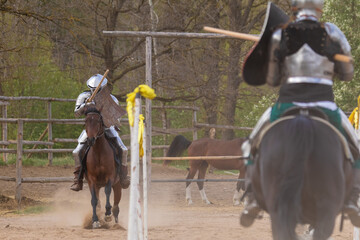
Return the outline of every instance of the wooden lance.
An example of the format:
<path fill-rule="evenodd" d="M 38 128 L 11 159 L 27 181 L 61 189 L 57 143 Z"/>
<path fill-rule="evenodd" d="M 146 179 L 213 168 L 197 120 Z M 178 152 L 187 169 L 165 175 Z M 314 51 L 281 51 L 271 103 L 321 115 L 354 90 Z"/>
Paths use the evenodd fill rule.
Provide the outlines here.
<path fill-rule="evenodd" d="M 245 40 L 248 40 L 258 42 L 260 39 L 261 38 L 257 35 L 248 34 L 235 32 L 221 29 L 206 26 L 203 28 L 205 31 L 222 34 L 224 35 L 233 37 Z M 347 62 L 353 62 L 353 58 L 345 55 L 339 54 L 335 54 L 334 58 L 336 61 Z"/>

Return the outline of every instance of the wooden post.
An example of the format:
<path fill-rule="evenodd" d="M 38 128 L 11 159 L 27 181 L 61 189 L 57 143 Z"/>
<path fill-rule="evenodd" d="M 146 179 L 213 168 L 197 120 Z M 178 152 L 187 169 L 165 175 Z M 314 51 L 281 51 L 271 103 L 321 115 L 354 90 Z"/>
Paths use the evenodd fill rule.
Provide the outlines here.
<path fill-rule="evenodd" d="M 360 238 L 359 236 L 360 234 L 359 228 L 355 227 L 354 226 L 353 235 L 353 240 L 359 240 Z"/>
<path fill-rule="evenodd" d="M 53 139 L 52 138 L 52 124 L 50 121 L 48 124 L 48 140 L 50 143 Z M 51 120 L 52 116 L 51 101 L 48 101 L 47 105 L 48 107 L 48 119 Z M 51 152 L 48 153 L 48 159 L 50 167 L 52 165 L 53 157 L 53 153 Z M 52 146 L 50 145 L 49 144 L 48 149 L 52 149 Z"/>
<path fill-rule="evenodd" d="M 151 177 L 151 168 L 152 146 L 152 142 L 151 144 L 152 136 L 152 120 L 151 116 L 152 116 L 151 110 L 152 106 L 152 102 L 151 100 L 146 98 L 145 103 L 145 109 L 146 135 L 147 142 L 146 151 L 147 166 L 148 174 L 147 172 L 148 180 L 148 186 L 150 189 Z M 150 87 L 152 87 L 152 37 L 146 37 L 146 84 Z"/>
<path fill-rule="evenodd" d="M 360 240 L 360 229 L 356 227 L 354 227 L 353 232 L 353 240 Z M 360 127 L 357 129 L 355 129 L 357 136 L 360 137 Z M 357 116 L 359 120 L 360 114 L 360 110 L 359 108 L 357 114 L 359 115 Z M 359 107 L 360 103 L 360 102 L 358 102 L 358 109 L 360 106 Z M 359 206 L 359 201 L 358 204 Z M 360 96 L 359 97 L 360 99 Z"/>
<path fill-rule="evenodd" d="M 7 122 L 3 122 L 5 123 L 2 123 L 2 139 L 3 141 L 7 141 L 7 132 L 8 134 L 7 126 Z M 7 117 L 7 105 L 4 105 L 2 109 L 3 113 L 2 111 L 2 116 L 5 120 Z M 3 161 L 7 163 L 8 161 L 8 155 L 7 153 L 3 153 Z M 7 149 L 7 146 L 3 146 L 4 149 Z"/>
<path fill-rule="evenodd" d="M 148 194 L 147 185 L 148 187 L 147 171 L 146 146 L 147 139 L 146 138 L 146 123 L 144 124 L 145 130 L 143 134 L 143 147 L 144 153 L 142 161 L 143 163 L 143 214 L 144 236 L 144 240 L 148 240 Z"/>
<path fill-rule="evenodd" d="M 130 170 L 131 175 L 130 192 L 129 208 L 128 231 L 128 235 L 127 240 L 140 240 L 142 229 L 139 228 L 141 221 L 140 216 L 141 218 L 141 206 L 139 210 L 138 206 L 140 203 L 140 197 L 139 170 L 140 172 L 139 165 L 139 145 L 138 141 L 139 119 L 139 115 L 141 107 L 141 100 L 140 95 L 138 92 L 135 99 L 134 124 L 135 125 L 130 126 L 131 138 L 131 172 Z"/>
<path fill-rule="evenodd" d="M 197 118 L 197 112 L 194 108 L 193 113 L 193 120 L 192 124 L 194 129 L 195 127 L 195 130 L 193 130 L 193 141 L 198 139 L 197 128 L 196 130 Z M 195 108 L 195 103 L 194 106 Z"/>
<path fill-rule="evenodd" d="M 161 106 L 163 107 L 161 110 L 162 123 L 162 127 L 165 131 L 167 128 L 167 120 L 166 109 L 164 108 L 164 104 L 165 103 L 161 102 Z M 163 145 L 167 145 L 167 136 L 165 133 L 163 136 Z M 165 147 L 163 150 L 163 156 L 165 157 L 167 153 L 167 149 Z"/>
<path fill-rule="evenodd" d="M 22 167 L 23 147 L 23 120 L 18 120 L 18 127 L 17 146 L 17 151 L 16 170 L 16 191 L 15 198 L 18 204 L 18 208 L 20 209 L 21 205 L 21 197 L 22 181 L 22 177 L 21 175 L 22 171 Z"/>

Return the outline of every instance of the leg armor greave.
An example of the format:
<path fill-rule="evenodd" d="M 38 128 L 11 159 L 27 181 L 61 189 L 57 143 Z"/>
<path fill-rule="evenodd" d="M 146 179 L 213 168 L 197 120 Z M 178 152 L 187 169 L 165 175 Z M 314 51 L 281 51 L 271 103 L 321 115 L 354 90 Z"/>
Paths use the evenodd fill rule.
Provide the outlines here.
<path fill-rule="evenodd" d="M 249 137 L 251 140 L 255 138 L 255 137 L 258 133 L 264 124 L 268 122 L 270 120 L 271 112 L 272 107 L 269 107 L 263 114 L 260 118 L 259 120 L 252 131 Z"/>
<path fill-rule="evenodd" d="M 75 167 L 80 167 L 81 165 L 81 163 L 79 154 L 81 151 L 82 146 L 83 148 L 83 144 L 79 143 L 75 149 L 72 151 L 74 152 L 72 152 L 75 164 Z"/>
<path fill-rule="evenodd" d="M 243 156 L 245 157 L 249 157 L 251 150 L 252 143 L 254 139 L 257 135 L 264 125 L 265 123 L 269 122 L 271 114 L 271 107 L 269 107 L 263 114 L 253 129 L 250 135 L 249 134 L 249 139 L 247 140 L 243 143 L 241 149 L 242 147 Z"/>
<path fill-rule="evenodd" d="M 72 153 L 74 158 L 75 163 L 75 167 L 80 167 L 81 165 L 81 161 L 80 156 L 83 152 L 85 150 L 86 144 L 85 144 L 87 139 L 87 135 L 85 130 L 83 130 L 78 139 L 78 144 L 76 148 L 74 149 Z"/>
<path fill-rule="evenodd" d="M 122 150 L 122 165 L 127 166 L 127 160 L 128 150 L 126 146 L 124 144 L 119 136 L 117 136 L 116 141 L 118 145 Z"/>
<path fill-rule="evenodd" d="M 108 135 L 113 138 L 116 138 L 116 141 L 115 141 L 117 145 L 122 151 L 122 159 L 121 164 L 125 166 L 127 166 L 127 158 L 128 150 L 124 143 L 122 141 L 118 133 L 112 125 L 108 130 Z"/>

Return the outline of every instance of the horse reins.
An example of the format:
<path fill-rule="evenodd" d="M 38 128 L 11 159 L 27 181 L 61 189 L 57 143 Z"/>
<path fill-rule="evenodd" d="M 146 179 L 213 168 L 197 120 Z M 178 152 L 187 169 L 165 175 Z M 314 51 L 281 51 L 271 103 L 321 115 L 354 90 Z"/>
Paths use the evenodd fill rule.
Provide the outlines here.
<path fill-rule="evenodd" d="M 95 141 L 94 142 L 99 138 L 103 136 L 105 132 L 104 129 L 104 125 L 101 114 L 95 112 L 91 112 L 86 115 L 93 114 L 93 115 L 95 114 L 99 116 L 100 118 L 101 119 L 97 120 L 101 122 L 101 126 L 100 129 L 95 137 Z M 99 133 L 102 129 L 102 133 L 99 134 Z"/>

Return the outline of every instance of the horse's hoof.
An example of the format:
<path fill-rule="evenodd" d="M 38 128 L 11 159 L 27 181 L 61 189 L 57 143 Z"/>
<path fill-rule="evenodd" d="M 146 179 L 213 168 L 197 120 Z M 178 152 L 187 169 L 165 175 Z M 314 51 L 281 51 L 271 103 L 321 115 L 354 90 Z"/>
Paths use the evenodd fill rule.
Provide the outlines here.
<path fill-rule="evenodd" d="M 205 203 L 208 205 L 214 204 L 208 200 L 205 200 Z"/>
<path fill-rule="evenodd" d="M 247 213 L 242 213 L 240 217 L 240 224 L 245 227 L 250 227 L 254 222 L 256 217 L 252 216 L 251 216 Z"/>
<path fill-rule="evenodd" d="M 95 221 L 95 223 L 94 221 L 92 225 L 93 229 L 101 228 L 99 227 L 101 226 L 99 221 Z"/>
<path fill-rule="evenodd" d="M 245 227 L 250 227 L 254 222 L 261 210 L 259 207 L 247 207 L 249 208 L 242 211 L 240 218 L 240 224 Z"/>
<path fill-rule="evenodd" d="M 241 204 L 242 203 L 238 200 L 234 200 L 233 203 L 234 206 L 240 206 Z"/>
<path fill-rule="evenodd" d="M 190 199 L 186 199 L 186 201 L 188 205 L 192 205 L 193 203 L 194 202 Z"/>
<path fill-rule="evenodd" d="M 125 189 L 129 188 L 131 181 L 129 176 L 126 177 L 121 179 L 120 182 L 122 188 Z"/>
<path fill-rule="evenodd" d="M 111 222 L 112 220 L 112 215 L 105 215 L 104 221 L 105 220 L 107 222 Z"/>

